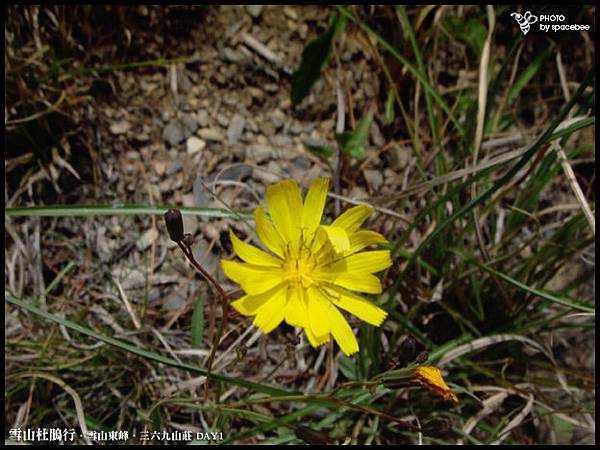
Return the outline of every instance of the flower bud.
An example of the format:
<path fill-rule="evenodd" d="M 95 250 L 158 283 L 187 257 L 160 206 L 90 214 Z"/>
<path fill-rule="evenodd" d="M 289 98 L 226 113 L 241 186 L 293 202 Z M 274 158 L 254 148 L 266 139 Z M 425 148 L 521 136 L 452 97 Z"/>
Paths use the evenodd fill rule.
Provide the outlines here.
<path fill-rule="evenodd" d="M 171 239 L 176 242 L 181 241 L 184 237 L 184 230 L 182 216 L 180 211 L 175 209 L 169 209 L 164 215 L 166 226 Z"/>

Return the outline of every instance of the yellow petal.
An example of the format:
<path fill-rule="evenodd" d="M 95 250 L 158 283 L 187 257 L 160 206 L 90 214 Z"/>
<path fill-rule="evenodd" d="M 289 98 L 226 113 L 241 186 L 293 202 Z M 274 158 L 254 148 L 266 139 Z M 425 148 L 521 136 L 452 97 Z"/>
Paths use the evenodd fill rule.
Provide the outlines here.
<path fill-rule="evenodd" d="M 328 312 L 331 325 L 331 333 L 341 349 L 348 356 L 356 353 L 359 349 L 358 343 L 352 330 L 343 316 L 335 306 L 330 307 Z"/>
<path fill-rule="evenodd" d="M 301 225 L 299 218 L 303 209 L 301 194 L 299 187 L 295 180 L 285 180 L 267 188 L 266 197 L 270 215 L 274 224 L 275 228 L 286 244 L 290 244 L 291 251 L 297 254 L 299 244 Z"/>
<path fill-rule="evenodd" d="M 318 177 L 312 183 L 306 195 L 302 212 L 302 227 L 305 238 L 309 239 L 313 234 L 320 224 L 325 204 L 329 184 L 329 180 Z"/>
<path fill-rule="evenodd" d="M 248 316 L 256 315 L 260 307 L 264 305 L 268 301 L 275 295 L 279 293 L 277 292 L 285 287 L 282 283 L 274 288 L 262 294 L 252 296 L 248 295 L 244 296 L 241 298 L 232 302 L 231 306 L 237 310 L 241 314 Z"/>
<path fill-rule="evenodd" d="M 323 225 L 320 229 L 324 231 L 335 252 L 340 253 L 347 251 L 350 247 L 350 242 L 348 234 L 344 229 L 340 227 L 328 226 Z"/>
<path fill-rule="evenodd" d="M 308 326 L 306 303 L 302 289 L 293 286 L 288 289 L 287 298 L 287 302 L 285 308 L 285 320 L 289 325 L 304 328 Z"/>
<path fill-rule="evenodd" d="M 370 245 L 388 243 L 388 242 L 381 234 L 374 231 L 368 230 L 361 230 L 354 233 L 350 236 L 350 247 L 347 253 L 350 254 L 355 253 Z"/>
<path fill-rule="evenodd" d="M 310 344 L 315 348 L 316 348 L 330 341 L 330 335 L 328 334 L 323 336 L 319 338 L 316 337 L 312 331 L 310 326 L 306 326 L 304 329 Z"/>
<path fill-rule="evenodd" d="M 285 289 L 278 289 L 275 293 L 266 303 L 259 308 L 256 316 L 253 322 L 253 324 L 261 329 L 266 333 L 270 332 L 274 329 L 283 321 L 286 298 L 286 294 Z"/>
<path fill-rule="evenodd" d="M 284 256 L 285 243 L 281 237 L 270 222 L 261 204 L 254 211 L 257 233 L 260 239 L 270 251 L 280 257 Z"/>
<path fill-rule="evenodd" d="M 341 269 L 351 273 L 363 272 L 372 273 L 381 271 L 391 266 L 392 262 L 389 250 L 379 250 L 375 251 L 370 251 L 354 254 L 346 257 L 342 260 L 332 266 L 332 270 L 335 271 L 337 267 L 346 265 Z"/>
<path fill-rule="evenodd" d="M 222 267 L 226 276 L 235 282 L 239 284 L 246 293 L 252 295 L 256 295 L 261 294 L 273 288 L 284 281 L 283 274 L 280 268 L 254 265 L 232 261 L 221 261 Z"/>
<path fill-rule="evenodd" d="M 380 326 L 386 317 L 387 316 L 387 312 L 371 302 L 358 295 L 341 288 L 333 286 L 329 286 L 324 289 L 328 293 L 328 298 L 337 306 L 349 312 L 360 319 L 375 326 Z"/>
<path fill-rule="evenodd" d="M 331 329 L 329 318 L 328 310 L 331 306 L 323 299 L 321 293 L 314 289 L 309 289 L 307 293 L 308 302 L 307 304 L 308 318 L 309 326 L 316 340 L 319 342 L 328 337 Z"/>
<path fill-rule="evenodd" d="M 230 238 L 236 255 L 243 260 L 248 263 L 261 266 L 281 267 L 282 261 L 275 257 L 257 248 L 242 241 L 230 230 Z"/>
<path fill-rule="evenodd" d="M 321 272 L 313 276 L 318 281 L 326 282 L 348 289 L 355 291 L 372 294 L 378 294 L 382 292 L 382 289 L 380 281 L 377 277 L 369 273 L 333 272 Z"/>
<path fill-rule="evenodd" d="M 413 373 L 414 377 L 413 382 L 421 385 L 443 397 L 445 400 L 449 400 L 454 402 L 458 402 L 458 399 L 446 384 L 441 374 L 439 368 L 431 366 L 418 366 Z"/>
<path fill-rule="evenodd" d="M 368 217 L 371 213 L 373 209 L 368 206 L 364 205 L 359 205 L 349 209 L 339 216 L 331 225 L 336 227 L 340 227 L 346 230 L 347 234 L 352 234 Z"/>

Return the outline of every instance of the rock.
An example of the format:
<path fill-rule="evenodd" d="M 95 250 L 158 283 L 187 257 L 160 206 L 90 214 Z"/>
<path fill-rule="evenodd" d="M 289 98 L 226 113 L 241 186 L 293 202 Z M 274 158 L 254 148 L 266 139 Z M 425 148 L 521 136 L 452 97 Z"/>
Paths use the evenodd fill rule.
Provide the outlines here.
<path fill-rule="evenodd" d="M 182 217 L 184 229 L 184 233 L 189 233 L 193 236 L 195 235 L 198 229 L 198 221 L 197 217 L 185 214 Z"/>
<path fill-rule="evenodd" d="M 250 16 L 254 18 L 258 18 L 261 14 L 264 8 L 264 5 L 246 5 L 246 9 Z"/>
<path fill-rule="evenodd" d="M 213 172 L 206 177 L 205 183 L 209 185 L 215 181 L 218 174 L 218 180 L 222 180 L 237 181 L 242 179 L 252 174 L 252 168 L 248 166 L 244 165 L 229 165 L 225 170 L 221 170 Z"/>
<path fill-rule="evenodd" d="M 293 166 L 297 168 L 298 169 L 305 171 L 309 169 L 311 165 L 310 161 L 308 159 L 303 156 L 299 156 L 295 158 L 292 161 Z"/>
<path fill-rule="evenodd" d="M 138 240 L 136 244 L 139 250 L 142 251 L 146 250 L 158 237 L 158 232 L 155 228 L 151 228 L 144 233 Z"/>
<path fill-rule="evenodd" d="M 179 159 L 175 159 L 166 170 L 165 175 L 167 176 L 171 176 L 175 174 L 180 171 L 183 167 L 183 162 Z"/>
<path fill-rule="evenodd" d="M 245 125 L 245 121 L 244 117 L 239 114 L 235 114 L 232 118 L 227 131 L 227 138 L 229 144 L 235 144 L 238 140 L 242 133 Z"/>
<path fill-rule="evenodd" d="M 168 166 L 168 161 L 164 160 L 156 160 L 152 162 L 154 169 L 154 170 L 156 174 L 160 176 L 164 175 Z"/>
<path fill-rule="evenodd" d="M 162 305 L 165 310 L 170 311 L 178 311 L 185 307 L 187 301 L 183 296 L 176 292 L 176 293 L 170 295 L 164 300 Z"/>
<path fill-rule="evenodd" d="M 186 143 L 186 147 L 188 154 L 193 155 L 200 152 L 201 150 L 205 148 L 206 144 L 206 142 L 199 138 L 195 136 L 192 136 L 187 139 Z"/>
<path fill-rule="evenodd" d="M 109 129 L 112 134 L 119 135 L 124 134 L 131 129 L 131 123 L 125 120 L 121 120 L 123 121 L 116 122 L 110 125 Z"/>
<path fill-rule="evenodd" d="M 296 11 L 289 6 L 285 5 L 284 7 L 283 5 L 283 13 L 290 19 L 296 21 L 298 18 Z"/>
<path fill-rule="evenodd" d="M 228 127 L 229 123 L 229 119 L 223 114 L 218 114 L 217 117 L 217 121 L 219 124 L 220 125 L 225 128 Z"/>
<path fill-rule="evenodd" d="M 283 146 L 290 145 L 294 142 L 290 136 L 279 134 L 276 135 L 271 138 L 271 140 L 272 144 L 278 146 Z"/>
<path fill-rule="evenodd" d="M 280 177 L 277 173 L 281 173 L 281 166 L 274 161 L 270 161 L 266 168 L 262 168 L 258 167 L 254 168 L 253 173 L 253 178 L 254 178 L 261 182 L 266 186 L 273 184 L 280 181 Z"/>
<path fill-rule="evenodd" d="M 204 187 L 203 182 L 204 181 L 201 177 L 197 177 L 193 184 L 193 194 L 195 207 L 201 208 L 205 208 L 209 207 L 210 201 L 209 197 Z"/>
<path fill-rule="evenodd" d="M 380 170 L 367 169 L 363 171 L 365 178 L 369 184 L 373 189 L 377 191 L 382 186 L 383 182 L 383 176 Z"/>
<path fill-rule="evenodd" d="M 286 118 L 286 115 L 279 109 L 277 109 L 272 112 L 271 117 L 270 116 L 271 121 L 276 128 L 279 128 L 283 126 L 285 122 Z"/>
<path fill-rule="evenodd" d="M 182 142 L 194 133 L 198 128 L 198 124 L 194 118 L 189 115 L 182 116 L 184 117 L 172 119 L 163 130 L 163 140 L 167 142 L 172 146 L 174 146 Z"/>
<path fill-rule="evenodd" d="M 374 145 L 380 147 L 384 146 L 385 144 L 385 140 L 378 125 L 376 121 L 372 121 L 370 131 L 371 135 L 371 139 Z"/>
<path fill-rule="evenodd" d="M 260 163 L 268 160 L 272 158 L 276 154 L 274 150 L 271 146 L 259 144 L 254 144 L 247 148 L 247 157 L 251 160 Z"/>
<path fill-rule="evenodd" d="M 208 127 L 210 119 L 209 116 L 208 112 L 205 110 L 199 110 L 196 115 L 196 119 L 200 127 L 204 128 Z"/>
<path fill-rule="evenodd" d="M 248 60 L 247 56 L 229 47 L 225 47 L 222 51 L 222 55 L 223 59 L 229 62 L 237 64 L 241 64 Z"/>
<path fill-rule="evenodd" d="M 212 141 L 224 141 L 224 137 L 222 133 L 218 130 L 213 128 L 203 128 L 199 130 L 198 129 L 197 135 L 201 137 L 202 139 Z"/>

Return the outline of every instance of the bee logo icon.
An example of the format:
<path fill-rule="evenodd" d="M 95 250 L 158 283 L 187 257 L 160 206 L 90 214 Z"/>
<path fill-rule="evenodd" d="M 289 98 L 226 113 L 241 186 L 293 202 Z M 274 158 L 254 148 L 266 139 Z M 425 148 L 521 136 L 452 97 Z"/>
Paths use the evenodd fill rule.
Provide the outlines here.
<path fill-rule="evenodd" d="M 515 13 L 509 14 L 514 17 L 518 24 L 523 34 L 526 35 L 530 30 L 530 26 L 538 21 L 538 17 L 534 15 L 528 10 L 525 14 Z"/>

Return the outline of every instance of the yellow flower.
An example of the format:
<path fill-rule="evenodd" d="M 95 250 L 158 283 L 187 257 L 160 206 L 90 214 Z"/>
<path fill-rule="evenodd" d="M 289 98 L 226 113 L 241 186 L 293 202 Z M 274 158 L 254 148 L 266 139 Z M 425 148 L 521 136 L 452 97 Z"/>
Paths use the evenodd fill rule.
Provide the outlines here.
<path fill-rule="evenodd" d="M 441 396 L 446 400 L 458 402 L 458 398 L 449 388 L 444 381 L 439 368 L 431 366 L 420 366 L 413 370 L 413 377 L 412 382 L 423 386 Z"/>
<path fill-rule="evenodd" d="M 303 201 L 298 184 L 293 180 L 285 180 L 267 188 L 266 199 L 271 221 L 260 204 L 254 211 L 257 235 L 271 254 L 243 242 L 231 232 L 231 240 L 235 253 L 245 262 L 222 261 L 223 270 L 229 278 L 240 285 L 247 295 L 231 303 L 242 315 L 255 316 L 253 324 L 268 334 L 282 322 L 304 329 L 311 345 L 316 347 L 330 341 L 331 334 L 346 356 L 358 352 L 358 342 L 339 308 L 349 312 L 368 323 L 376 326 L 380 326 L 388 313 L 352 291 L 374 294 L 382 293 L 380 280 L 373 274 L 389 267 L 392 263 L 389 250 L 358 252 L 368 246 L 388 242 L 377 232 L 358 229 L 371 213 L 371 208 L 361 205 L 349 209 L 329 225 L 320 225 L 326 199 L 329 181 L 318 177 L 310 187 Z"/>

